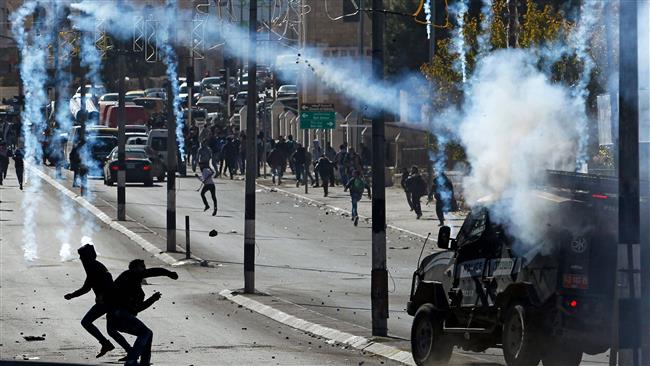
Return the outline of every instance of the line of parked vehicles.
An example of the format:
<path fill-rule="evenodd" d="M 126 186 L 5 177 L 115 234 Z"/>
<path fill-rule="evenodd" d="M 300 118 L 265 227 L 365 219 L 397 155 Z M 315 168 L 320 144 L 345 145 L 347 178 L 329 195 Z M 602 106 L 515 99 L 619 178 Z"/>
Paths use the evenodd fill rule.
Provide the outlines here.
<path fill-rule="evenodd" d="M 81 87 L 78 87 L 69 104 L 70 114 L 76 125 L 68 132 L 55 135 L 48 134 L 43 140 L 46 159 L 54 165 L 70 168 L 70 153 L 79 140 L 82 120 L 93 122 L 86 129 L 86 141 L 92 160 L 96 163 L 87 168 L 91 176 L 102 177 L 107 185 L 113 185 L 117 179 L 117 155 L 119 111 L 118 102 L 120 94 L 106 91 L 102 85 L 85 85 L 85 103 L 82 109 Z M 166 103 L 167 95 L 165 88 L 149 88 L 141 90 L 130 90 L 125 93 L 125 104 L 123 117 L 126 131 L 126 158 L 127 182 L 137 182 L 152 185 L 155 179 L 161 182 L 165 180 L 167 157 Z M 192 88 L 192 124 L 200 128 L 205 124 L 225 127 L 230 123 L 237 123 L 238 112 L 247 102 L 247 94 L 248 74 L 243 71 L 241 75 L 231 76 L 229 82 L 229 93 L 226 85 L 225 70 L 221 70 L 220 75 L 207 77 L 189 87 L 186 78 L 179 77 L 179 96 L 185 122 L 189 119 L 187 107 L 190 87 Z M 260 66 L 257 72 L 257 82 L 262 94 L 260 100 L 267 102 L 267 93 L 273 86 L 273 80 L 270 69 Z M 297 91 L 295 85 L 282 85 L 277 92 L 278 101 L 297 99 Z M 46 112 L 54 122 L 55 108 L 53 101 Z M 179 164 L 180 175 L 185 175 L 185 164 Z M 232 115 L 228 115 L 228 102 Z M 178 162 L 182 161 L 179 153 Z"/>

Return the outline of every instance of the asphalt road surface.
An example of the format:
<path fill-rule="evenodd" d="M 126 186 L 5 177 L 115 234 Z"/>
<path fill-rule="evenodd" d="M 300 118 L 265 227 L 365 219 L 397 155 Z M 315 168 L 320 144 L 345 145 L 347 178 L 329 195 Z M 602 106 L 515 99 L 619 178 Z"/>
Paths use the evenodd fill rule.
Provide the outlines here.
<path fill-rule="evenodd" d="M 253 314 L 243 314 L 213 294 L 225 288 L 243 288 L 243 182 L 217 179 L 218 215 L 211 217 L 211 209 L 205 212 L 197 188 L 200 183 L 194 176 L 177 180 L 177 242 L 184 246 L 184 215 L 191 217 L 192 254 L 210 262 L 212 268 L 188 267 L 177 283 L 162 278 L 151 281 L 164 294 L 159 309 L 145 312 L 142 318 L 154 320 L 157 327 L 154 342 L 154 362 L 168 357 L 186 356 L 190 364 L 205 364 L 199 361 L 218 355 L 226 364 L 241 356 L 255 364 L 273 362 L 270 356 L 298 358 L 279 360 L 280 364 L 357 364 L 362 358 L 359 353 L 343 350 L 319 353 L 307 343 L 310 338 Z M 371 232 L 369 223 L 361 222 L 355 228 L 349 218 L 302 202 L 285 194 L 257 189 L 257 215 L 256 288 L 326 315 L 370 329 L 370 306 Z M 47 321 L 72 323 L 66 330 L 70 351 L 52 350 L 52 356 L 61 353 L 94 356 L 86 347 L 95 344 L 76 323 L 91 302 L 90 298 L 65 303 L 61 295 L 81 284 L 82 270 L 78 262 L 58 262 L 58 242 L 43 266 L 43 259 L 29 265 L 15 259 L 5 267 L 3 258 L 3 291 L 21 291 L 11 285 L 6 273 L 15 275 L 19 271 L 32 271 L 20 301 L 30 305 L 3 305 L 2 316 L 11 331 L 6 333 L 16 337 L 21 321 L 12 321 L 26 309 L 35 311 L 38 307 L 25 299 L 33 299 L 32 288 L 36 283 L 49 282 L 44 276 L 57 279 L 43 289 L 61 314 L 49 314 Z M 388 256 L 390 309 L 389 334 L 403 342 L 397 344 L 408 351 L 412 317 L 405 312 L 412 275 L 423 241 L 389 229 L 388 236 Z M 166 183 L 159 183 L 152 187 L 129 185 L 127 189 L 127 215 L 159 235 L 160 248 L 164 249 L 166 213 Z M 130 243 L 124 236 L 103 229 L 92 237 L 115 276 L 132 256 L 142 255 L 142 250 Z M 500 351 L 495 349 L 482 353 L 455 351 L 451 363 L 461 365 L 504 365 Z M 44 223 L 38 230 L 42 234 L 59 226 L 56 194 L 48 187 L 45 193 L 51 206 L 47 211 L 40 210 Z M 91 187 L 97 207 L 116 204 L 116 188 L 104 186 L 101 180 L 91 180 Z M 20 241 L 20 228 L 2 222 L 11 235 L 2 239 L 3 249 L 8 241 Z M 607 365 L 606 355 L 585 356 L 584 365 Z M 348 195 L 338 187 L 331 190 L 331 195 Z M 257 347 L 251 346 L 251 333 L 260 339 Z M 19 226 L 21 218 L 16 214 L 10 224 Z M 208 285 L 214 286 L 213 293 L 200 292 Z M 211 239 L 208 233 L 213 228 L 220 233 Z M 64 271 L 76 281 L 63 281 Z M 15 245 L 13 257 L 20 257 L 19 248 Z M 179 338 L 172 345 L 173 335 L 177 331 Z M 199 321 L 195 322 L 184 319 L 184 314 Z M 425 253 L 435 249 L 428 243 Z M 3 340 L 3 348 L 14 339 Z M 365 197 L 361 205 L 371 205 Z M 178 329 L 178 322 L 189 326 Z M 285 331 L 290 340 L 284 339 Z"/>

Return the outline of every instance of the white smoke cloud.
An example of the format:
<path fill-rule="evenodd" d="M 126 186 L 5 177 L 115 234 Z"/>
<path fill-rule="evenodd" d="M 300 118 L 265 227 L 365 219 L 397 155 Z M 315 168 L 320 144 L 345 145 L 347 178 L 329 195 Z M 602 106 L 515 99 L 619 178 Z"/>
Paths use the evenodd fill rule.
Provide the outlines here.
<path fill-rule="evenodd" d="M 531 53 L 523 50 L 502 50 L 486 56 L 479 64 L 472 83 L 459 131 L 460 139 L 465 147 L 472 171 L 463 184 L 464 195 L 471 205 L 487 195 L 500 202 L 493 208 L 492 217 L 508 226 L 514 236 L 522 241 L 534 243 L 539 234 L 540 215 L 544 214 L 545 208 L 536 205 L 530 196 L 535 186 L 544 180 L 545 169 L 574 170 L 579 138 L 578 122 L 584 113 L 567 88 L 557 84 L 553 84 L 536 67 L 537 58 Z"/>
<path fill-rule="evenodd" d="M 59 253 L 60 259 L 62 262 L 71 260 L 73 258 L 70 249 L 71 247 L 69 243 L 65 242 L 61 246 Z"/>

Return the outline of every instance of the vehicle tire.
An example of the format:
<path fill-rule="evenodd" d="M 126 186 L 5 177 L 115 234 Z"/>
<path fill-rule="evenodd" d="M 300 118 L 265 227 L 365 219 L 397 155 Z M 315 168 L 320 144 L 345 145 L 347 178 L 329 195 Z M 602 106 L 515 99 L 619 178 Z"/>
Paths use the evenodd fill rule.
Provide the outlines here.
<path fill-rule="evenodd" d="M 452 353 L 453 345 L 448 336 L 445 336 L 442 331 L 443 319 L 435 311 L 433 305 L 429 304 L 423 304 L 417 311 L 414 318 L 411 331 L 411 348 L 413 357 L 416 364 L 420 366 L 441 365 L 445 365 L 448 363 Z"/>
<path fill-rule="evenodd" d="M 502 335 L 502 344 L 505 361 L 508 366 L 534 366 L 538 365 L 541 359 L 541 353 L 540 346 L 537 342 L 539 338 L 539 331 L 536 322 L 532 319 L 526 306 L 520 303 L 513 303 L 506 312 L 503 324 Z"/>
<path fill-rule="evenodd" d="M 544 366 L 576 366 L 580 365 L 582 359 L 583 353 L 580 349 L 572 349 L 555 342 L 550 345 L 550 347 L 546 347 L 546 350 L 542 356 L 542 362 Z"/>

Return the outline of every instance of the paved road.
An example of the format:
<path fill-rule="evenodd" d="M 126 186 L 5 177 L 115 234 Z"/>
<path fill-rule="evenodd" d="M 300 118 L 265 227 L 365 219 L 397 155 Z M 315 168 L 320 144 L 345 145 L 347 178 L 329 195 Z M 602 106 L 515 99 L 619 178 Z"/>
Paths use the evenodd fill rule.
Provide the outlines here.
<path fill-rule="evenodd" d="M 177 269 L 180 275 L 178 282 L 163 278 L 149 279 L 144 291 L 150 295 L 155 289 L 163 293 L 163 298 L 150 309 L 141 314 L 141 318 L 154 329 L 153 360 L 156 365 L 240 365 L 244 364 L 319 365 L 376 365 L 393 363 L 328 344 L 259 315 L 251 313 L 219 297 L 218 290 L 235 285 L 223 267 L 207 268 L 191 266 Z M 81 317 L 94 301 L 92 293 L 67 302 L 62 295 L 80 287 L 85 276 L 79 260 L 61 262 L 59 258 L 60 245 L 55 234 L 60 225 L 61 210 L 57 193 L 45 183 L 36 217 L 39 260 L 24 262 L 21 246 L 23 217 L 20 208 L 21 192 L 10 183 L 0 187 L 1 247 L 0 270 L 0 315 L 0 360 L 33 360 L 87 364 L 99 364 L 94 357 L 99 345 L 82 329 L 79 323 Z M 93 236 L 101 260 L 115 276 L 125 269 L 130 259 L 145 258 L 148 266 L 159 266 L 160 263 L 120 234 L 93 220 L 97 229 Z M 71 224 L 71 243 L 78 243 L 84 233 L 83 225 Z M 115 351 L 101 359 L 102 364 L 113 363 L 123 355 Z M 28 341 L 23 337 L 41 336 L 44 340 Z M 100 329 L 104 327 L 104 320 L 99 320 Z M 80 221 L 78 213 L 75 218 Z"/>
<path fill-rule="evenodd" d="M 371 259 L 370 224 L 362 221 L 358 227 L 354 227 L 348 218 L 325 209 L 310 205 L 284 193 L 259 189 L 257 193 L 257 237 L 256 270 L 257 288 L 329 316 L 367 328 L 370 326 L 370 301 L 369 296 Z M 242 288 L 243 228 L 243 185 L 241 181 L 217 180 L 219 207 L 217 218 L 204 211 L 196 189 L 199 183 L 194 177 L 179 180 L 177 184 L 177 221 L 180 228 L 184 215 L 191 216 L 193 254 L 210 262 L 215 268 L 202 268 L 192 272 L 193 282 L 210 281 L 218 276 L 222 288 Z M 391 230 L 388 234 L 388 255 L 390 310 L 389 329 L 392 336 L 404 340 L 398 346 L 408 350 L 411 317 L 404 313 L 412 276 L 422 245 L 422 240 Z M 154 187 L 129 186 L 127 193 L 127 214 L 158 235 L 151 235 L 164 249 L 166 196 L 164 184 L 158 184 Z M 454 364 L 499 365 L 504 363 L 498 349 L 479 354 L 456 352 L 452 360 Z M 102 185 L 101 181 L 91 181 L 91 189 L 96 195 L 95 203 L 98 207 L 115 206 L 116 189 Z M 606 364 L 604 356 L 596 356 L 583 364 Z M 215 238 L 208 238 L 207 231 L 217 229 L 220 235 Z M 337 188 L 331 194 L 335 197 L 347 195 Z M 184 243 L 184 233 L 180 229 L 177 237 L 180 244 Z M 430 242 L 424 253 L 434 250 Z M 369 200 L 363 200 L 360 205 L 370 205 Z"/>

